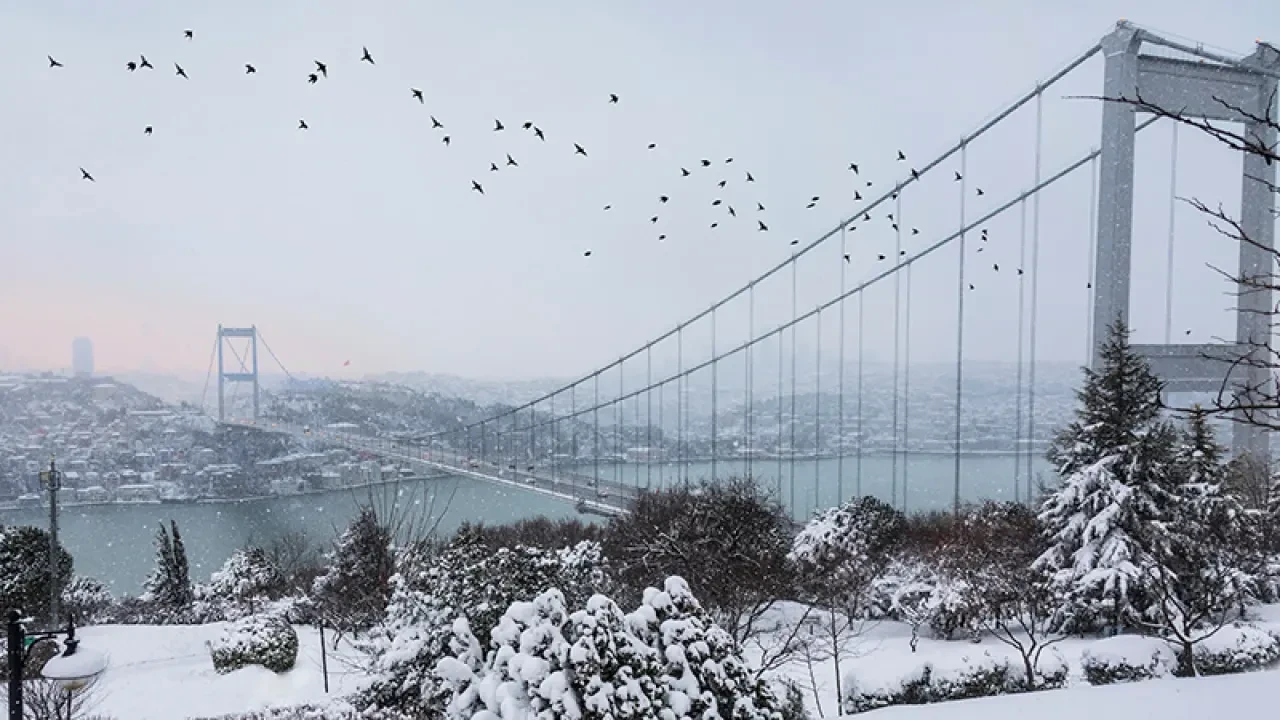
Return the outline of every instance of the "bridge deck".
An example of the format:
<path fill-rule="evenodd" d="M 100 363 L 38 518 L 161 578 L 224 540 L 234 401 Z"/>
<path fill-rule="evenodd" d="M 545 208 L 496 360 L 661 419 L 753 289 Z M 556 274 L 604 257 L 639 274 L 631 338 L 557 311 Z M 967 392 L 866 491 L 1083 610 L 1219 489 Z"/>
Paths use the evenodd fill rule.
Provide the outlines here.
<path fill-rule="evenodd" d="M 538 494 L 574 503 L 579 511 L 606 516 L 614 516 L 628 512 L 639 492 L 635 487 L 566 471 L 562 468 L 537 467 L 532 471 L 522 470 L 517 466 L 504 468 L 497 464 L 455 454 L 375 437 L 324 429 L 308 430 L 301 426 L 278 424 L 267 427 L 260 425 L 253 426 L 266 432 L 287 434 L 301 439 L 343 447 L 380 457 Z M 245 422 L 227 423 L 244 426 Z"/>

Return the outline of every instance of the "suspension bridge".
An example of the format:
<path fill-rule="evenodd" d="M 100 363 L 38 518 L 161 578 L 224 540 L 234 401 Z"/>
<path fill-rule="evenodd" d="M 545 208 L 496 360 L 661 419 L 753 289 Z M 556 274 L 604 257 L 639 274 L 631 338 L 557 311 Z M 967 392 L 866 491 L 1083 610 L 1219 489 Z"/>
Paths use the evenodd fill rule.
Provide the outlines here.
<path fill-rule="evenodd" d="M 1277 141 L 1275 128 L 1254 120 L 1274 116 L 1280 52 L 1261 41 L 1249 56 L 1212 51 L 1122 21 L 1107 35 L 926 163 L 916 166 L 807 243 L 795 243 L 788 257 L 697 313 L 573 382 L 487 417 L 445 430 L 428 428 L 415 440 L 277 423 L 274 430 L 462 476 L 559 497 L 596 513 L 624 513 L 638 490 L 744 473 L 771 487 L 796 518 L 868 492 L 905 509 L 954 506 L 983 497 L 1030 499 L 1045 468 L 1040 458 L 1054 420 L 1036 397 L 1045 387 L 1040 346 L 1064 333 L 1064 318 L 1077 317 L 1084 328 L 1078 365 L 1096 363 L 1099 343 L 1115 319 L 1129 320 L 1135 240 L 1135 147 L 1154 124 L 1171 129 L 1163 341 L 1136 344 L 1173 392 L 1216 392 L 1228 372 L 1224 357 L 1255 352 L 1249 341 L 1269 337 L 1270 292 L 1241 293 L 1235 300 L 1233 338 L 1173 343 L 1174 237 L 1179 188 L 1177 123 L 1104 98 L 1151 101 L 1194 118 L 1239 123 L 1269 147 Z M 1101 116 L 1100 143 L 1053 168 L 1045 168 L 1045 98 L 1101 60 L 1103 90 L 1088 93 Z M 258 408 L 257 328 L 218 328 L 218 420 L 268 426 Z M 1268 272 L 1274 240 L 1274 168 L 1249 155 L 1243 163 L 1239 218 L 1252 243 L 1236 248 L 1241 275 Z M 1002 191 L 977 185 L 979 147 L 1030 158 L 1028 176 Z M 974 352 L 1006 358 L 996 373 L 1013 392 L 975 400 L 975 384 L 989 381 L 973 367 Z M 913 359 L 913 343 L 945 348 L 953 337 L 946 369 L 924 377 Z M 252 416 L 230 419 L 224 393 L 225 384 L 253 383 Z M 1254 427 L 1235 425 L 1232 442 L 1235 452 L 1269 453 L 1268 436 Z M 227 371 L 221 345 L 226 338 L 251 338 L 250 350 Z M 999 333 L 973 334 L 972 324 L 1001 312 L 1010 317 Z M 1046 197 L 1084 198 L 1089 200 L 1052 215 L 1041 206 Z M 1029 127 L 1030 142 L 992 139 L 1003 127 Z M 1244 367 L 1242 382 L 1251 386 L 1266 379 L 1266 369 Z M 909 454 L 929 456 L 929 478 L 907 459 Z M 993 454 L 1004 459 L 999 469 L 987 461 Z"/>

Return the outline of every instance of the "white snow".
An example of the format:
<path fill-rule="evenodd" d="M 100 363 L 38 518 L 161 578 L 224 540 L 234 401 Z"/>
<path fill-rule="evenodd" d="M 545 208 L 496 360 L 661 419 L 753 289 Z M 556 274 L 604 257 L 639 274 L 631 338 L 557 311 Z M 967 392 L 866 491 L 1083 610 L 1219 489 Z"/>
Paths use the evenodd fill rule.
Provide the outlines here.
<path fill-rule="evenodd" d="M 200 626 L 102 626 L 77 629 L 84 648 L 108 655 L 108 669 L 94 691 L 101 699 L 92 711 L 121 720 L 173 720 L 189 717 L 209 717 L 270 707 L 322 702 L 355 691 L 364 680 L 361 658 L 346 644 L 328 656 L 331 693 L 324 694 L 317 629 L 298 626 L 299 650 L 297 667 L 280 676 L 261 668 L 246 668 L 221 676 L 214 671 L 206 643 L 217 640 L 224 631 L 224 622 Z M 1280 670 L 1190 680 L 1166 678 L 1104 687 L 1088 687 L 1078 673 L 1082 651 L 1149 662 L 1154 652 L 1172 658 L 1167 645 L 1158 639 L 1123 636 L 1104 640 L 1071 638 L 1058 644 L 1042 659 L 1042 668 L 1064 661 L 1072 667 L 1071 688 L 922 706 L 885 708 L 864 716 L 878 720 L 1124 720 L 1176 720 L 1224 717 L 1264 717 L 1280 695 Z M 945 671 L 987 658 L 1011 658 L 1016 669 L 1021 663 L 1011 649 L 989 638 L 977 645 L 966 640 L 944 641 L 922 636 L 917 653 L 909 651 L 910 628 L 902 623 L 884 622 L 871 624 L 858 642 L 857 657 L 842 661 L 842 670 L 862 688 L 889 686 L 918 671 L 925 662 Z M 835 676 L 829 660 L 813 665 L 826 717 L 835 717 Z M 1250 634 L 1229 627 L 1207 642 L 1217 649 L 1249 644 Z M 1280 630 L 1280 604 L 1255 608 L 1250 615 L 1264 629 Z M 787 668 L 786 675 L 807 686 L 810 678 L 803 663 Z M 468 668 L 453 667 L 460 682 L 470 677 Z M 555 682 L 548 674 L 547 695 L 556 696 Z M 670 596 L 662 592 L 651 597 L 661 603 L 670 601 Z M 784 606 L 780 612 L 797 613 L 797 606 Z M 510 636 L 518 649 L 520 633 Z"/>
<path fill-rule="evenodd" d="M 1074 687 L 1068 689 L 928 705 L 890 707 L 861 716 L 881 720 L 1089 720 L 1206 720 L 1214 718 L 1261 718 L 1273 713 L 1280 684 L 1280 670 L 1205 678 L 1185 679 L 1164 679 L 1101 687 Z"/>

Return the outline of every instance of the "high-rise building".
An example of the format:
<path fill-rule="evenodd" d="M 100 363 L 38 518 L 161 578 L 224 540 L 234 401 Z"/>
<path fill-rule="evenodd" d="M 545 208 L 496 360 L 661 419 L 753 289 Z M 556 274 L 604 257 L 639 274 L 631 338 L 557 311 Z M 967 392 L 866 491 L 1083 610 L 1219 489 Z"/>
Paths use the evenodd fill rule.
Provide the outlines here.
<path fill-rule="evenodd" d="M 72 364 L 73 374 L 77 377 L 88 377 L 93 375 L 94 367 L 93 347 L 90 338 L 80 337 L 74 340 L 72 344 Z"/>

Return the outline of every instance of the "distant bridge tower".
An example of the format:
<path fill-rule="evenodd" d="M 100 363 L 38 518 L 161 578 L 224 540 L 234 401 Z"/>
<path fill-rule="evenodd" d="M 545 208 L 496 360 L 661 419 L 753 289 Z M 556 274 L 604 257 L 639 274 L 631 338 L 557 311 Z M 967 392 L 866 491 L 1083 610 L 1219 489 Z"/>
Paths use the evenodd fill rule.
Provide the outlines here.
<path fill-rule="evenodd" d="M 258 334 L 255 326 L 244 328 L 232 328 L 218 325 L 217 352 L 218 380 L 218 422 L 225 422 L 225 385 L 229 382 L 251 382 L 253 387 L 253 420 L 257 422 L 259 415 Z M 230 341 L 237 338 L 248 338 L 248 358 L 242 357 Z M 236 359 L 238 368 L 234 371 L 228 373 L 224 361 L 224 348 L 229 348 Z"/>
<path fill-rule="evenodd" d="M 1122 21 L 1101 43 L 1105 61 L 1103 96 L 1110 98 L 1139 99 L 1195 119 L 1243 123 L 1245 133 L 1274 148 L 1276 130 L 1255 122 L 1227 105 L 1258 117 L 1273 117 L 1280 53 L 1270 45 L 1259 43 L 1254 53 L 1237 63 L 1161 38 Z M 1116 102 L 1104 102 L 1102 111 L 1096 259 L 1093 298 L 1093 367 L 1099 365 L 1099 350 L 1110 324 L 1118 318 L 1128 322 L 1129 315 L 1134 186 L 1135 106 Z M 1237 387 L 1261 387 L 1268 381 L 1268 359 L 1260 357 L 1258 345 L 1270 345 L 1272 297 L 1271 290 L 1251 291 L 1238 294 L 1235 344 L 1147 344 L 1134 346 L 1172 392 L 1218 391 L 1233 359 L 1244 357 L 1257 360 L 1239 363 L 1230 382 Z M 1245 154 L 1243 164 L 1243 189 L 1240 216 L 1241 230 L 1257 244 L 1240 243 L 1239 264 L 1241 277 L 1269 275 L 1275 238 L 1274 201 L 1275 168 L 1256 155 Z M 1269 456 L 1269 436 L 1264 429 L 1238 422 L 1233 429 L 1233 451 L 1266 460 Z M 1193 61 L 1139 53 L 1144 43 L 1166 46 L 1204 59 Z"/>

